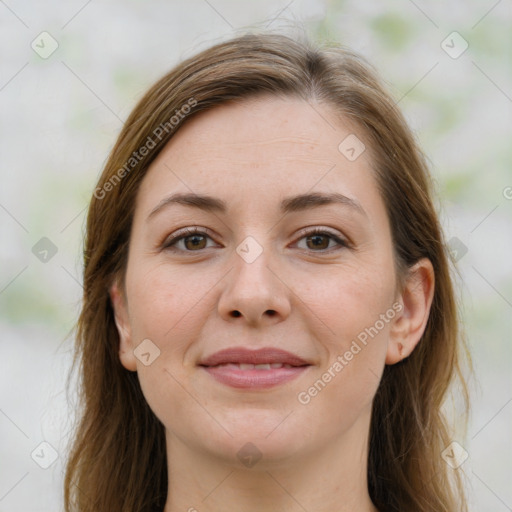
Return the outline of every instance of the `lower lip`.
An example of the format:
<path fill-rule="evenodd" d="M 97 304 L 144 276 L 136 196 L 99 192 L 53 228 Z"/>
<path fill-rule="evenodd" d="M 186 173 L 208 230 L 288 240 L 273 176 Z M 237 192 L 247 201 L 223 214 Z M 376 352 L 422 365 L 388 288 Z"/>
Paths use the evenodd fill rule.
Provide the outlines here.
<path fill-rule="evenodd" d="M 295 379 L 305 371 L 310 366 L 304 366 L 288 368 L 279 368 L 267 370 L 241 370 L 230 366 L 212 367 L 203 367 L 208 373 L 220 383 L 236 388 L 253 389 L 264 389 L 273 387 Z"/>

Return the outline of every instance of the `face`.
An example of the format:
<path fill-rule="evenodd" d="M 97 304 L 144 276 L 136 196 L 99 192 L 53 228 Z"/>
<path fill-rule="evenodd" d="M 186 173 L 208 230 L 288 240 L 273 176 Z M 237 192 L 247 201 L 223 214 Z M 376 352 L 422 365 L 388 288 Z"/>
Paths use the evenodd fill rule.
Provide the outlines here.
<path fill-rule="evenodd" d="M 312 454 L 335 444 L 349 448 L 367 435 L 371 406 L 385 363 L 393 362 L 400 335 L 405 302 L 397 290 L 390 228 L 385 208 L 372 170 L 368 148 L 355 160 L 339 149 L 340 143 L 353 133 L 363 142 L 365 136 L 331 115 L 332 108 L 295 99 L 257 98 L 203 112 L 183 126 L 154 161 L 138 190 L 124 286 L 113 286 L 111 292 L 120 338 L 120 358 L 126 369 L 137 371 L 145 398 L 166 429 L 169 449 L 186 446 L 188 450 L 233 462 L 244 445 L 251 441 L 268 460 L 290 457 L 294 453 Z M 215 201 L 170 199 L 176 194 L 209 196 Z M 234 348 L 238 350 L 214 361 L 207 359 L 219 351 Z M 246 366 L 254 352 L 262 348 L 277 350 L 258 352 L 257 367 Z"/>

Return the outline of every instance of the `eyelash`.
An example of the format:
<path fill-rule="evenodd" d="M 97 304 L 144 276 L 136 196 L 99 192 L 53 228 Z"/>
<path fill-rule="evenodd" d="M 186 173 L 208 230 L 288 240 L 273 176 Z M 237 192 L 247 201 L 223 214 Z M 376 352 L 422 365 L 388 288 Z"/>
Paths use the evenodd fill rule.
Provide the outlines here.
<path fill-rule="evenodd" d="M 309 230 L 304 229 L 300 233 L 299 241 L 309 236 L 320 235 L 327 236 L 337 243 L 339 247 L 319 250 L 317 251 L 308 249 L 304 249 L 314 253 L 318 253 L 320 254 L 332 252 L 334 250 L 338 250 L 351 247 L 351 245 L 348 241 L 341 238 L 336 234 L 324 228 L 313 228 Z M 205 249 L 201 249 L 194 251 L 183 249 L 176 249 L 174 246 L 180 241 L 194 235 L 202 235 L 211 239 L 212 238 L 208 233 L 197 228 L 186 228 L 175 236 L 165 241 L 162 247 L 162 249 L 168 250 L 174 252 L 189 252 L 187 253 L 201 252 Z"/>

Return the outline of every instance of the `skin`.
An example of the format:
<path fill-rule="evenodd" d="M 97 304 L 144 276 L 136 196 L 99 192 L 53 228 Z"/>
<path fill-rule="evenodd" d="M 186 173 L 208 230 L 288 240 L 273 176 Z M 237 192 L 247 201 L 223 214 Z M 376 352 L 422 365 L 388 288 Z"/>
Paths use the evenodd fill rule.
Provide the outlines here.
<path fill-rule="evenodd" d="M 422 260 L 413 267 L 402 290 L 397 288 L 389 220 L 370 165 L 369 150 L 351 162 L 337 148 L 347 135 L 354 133 L 364 142 L 364 134 L 334 116 L 328 106 L 291 98 L 259 97 L 214 109 L 189 120 L 159 154 L 143 180 L 137 197 L 125 282 L 113 284 L 110 291 L 120 338 L 120 359 L 126 370 L 137 371 L 145 399 L 166 428 L 169 491 L 165 512 L 211 512 L 235 508 L 240 512 L 290 512 L 377 511 L 368 495 L 366 472 L 371 407 L 385 364 L 394 364 L 411 353 L 425 329 L 434 290 L 434 274 L 429 260 Z M 241 345 L 252 349 L 271 346 L 291 351 L 313 364 L 296 379 L 268 390 L 235 389 L 221 384 L 197 366 L 200 359 L 221 349 Z M 299 403 L 298 394 L 308 390 L 351 345 L 358 335 L 394 306 L 401 309 L 346 365 L 307 404 Z M 347 205 L 331 204 L 283 215 L 278 208 L 283 198 L 311 192 L 338 192 L 360 203 L 364 214 Z M 162 199 L 176 192 L 209 194 L 227 202 L 228 214 L 208 212 L 186 205 L 167 206 L 147 219 Z M 180 229 L 197 225 L 209 236 L 178 241 L 175 253 L 161 245 Z M 251 264 L 244 260 L 235 249 L 250 235 L 264 250 Z M 161 351 L 148 367 L 135 356 L 134 349 L 147 338 Z M 351 245 L 341 246 L 325 235 L 315 243 L 301 232 L 302 228 L 327 228 Z M 250 441 L 262 456 L 251 468 L 243 464 L 236 454 Z"/>

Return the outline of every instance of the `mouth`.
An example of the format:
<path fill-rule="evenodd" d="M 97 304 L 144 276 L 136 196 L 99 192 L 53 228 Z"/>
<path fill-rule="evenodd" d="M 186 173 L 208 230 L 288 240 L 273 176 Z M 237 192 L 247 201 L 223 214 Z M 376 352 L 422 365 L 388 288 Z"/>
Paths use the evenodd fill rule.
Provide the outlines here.
<path fill-rule="evenodd" d="M 292 368 L 296 366 L 285 363 L 263 363 L 259 364 L 243 363 L 223 363 L 218 365 L 212 366 L 204 366 L 210 368 L 218 368 L 229 367 L 234 369 L 238 369 L 243 371 L 248 370 L 267 370 L 285 368 Z"/>
<path fill-rule="evenodd" d="M 201 361 L 198 366 L 205 370 L 214 379 L 224 385 L 236 388 L 255 389 L 265 389 L 279 385 L 298 377 L 312 365 L 297 355 L 283 350 L 269 347 L 256 350 L 249 350 L 243 347 L 236 347 L 220 351 Z"/>

